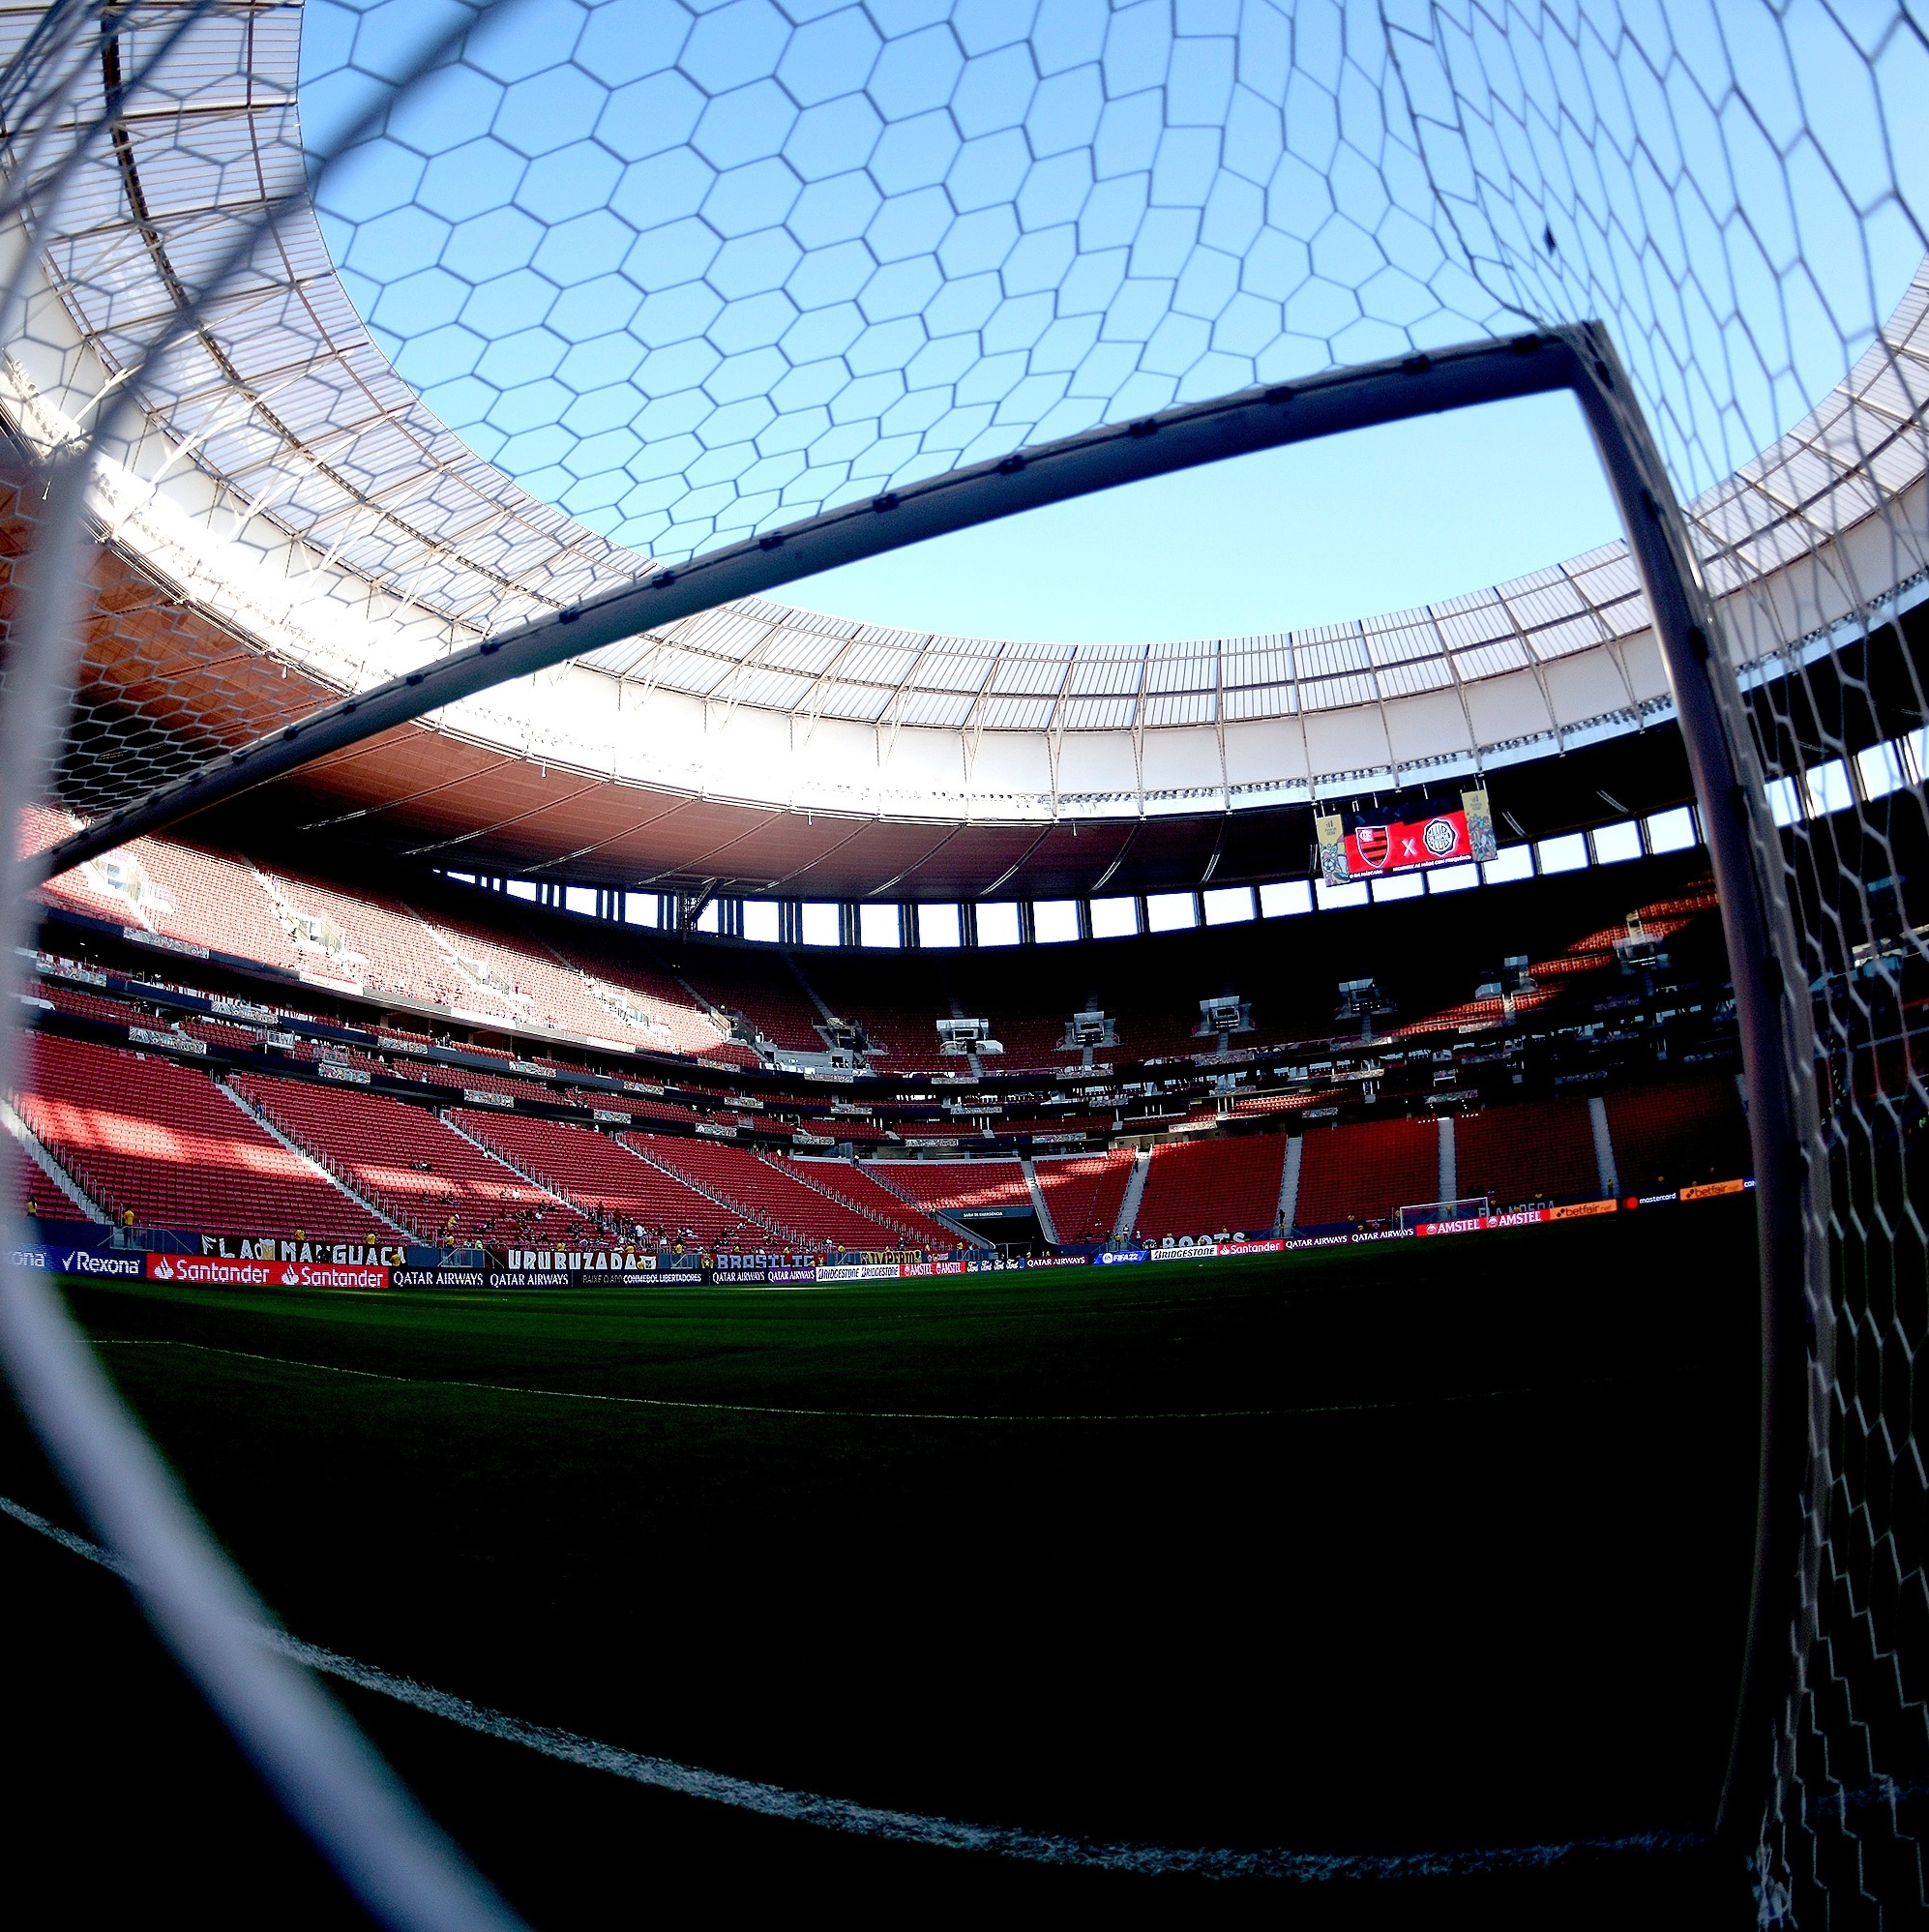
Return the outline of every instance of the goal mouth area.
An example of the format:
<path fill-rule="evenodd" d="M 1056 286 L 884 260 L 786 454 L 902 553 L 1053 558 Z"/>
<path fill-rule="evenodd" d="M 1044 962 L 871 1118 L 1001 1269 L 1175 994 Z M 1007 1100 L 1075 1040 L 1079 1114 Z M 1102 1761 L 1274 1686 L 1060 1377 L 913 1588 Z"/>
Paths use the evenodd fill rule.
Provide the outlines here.
<path fill-rule="evenodd" d="M 1445 1223 L 1483 1220 L 1491 1211 L 1491 1198 L 1485 1194 L 1441 1201 L 1406 1204 L 1397 1209 L 1397 1224 L 1402 1230 Z"/>

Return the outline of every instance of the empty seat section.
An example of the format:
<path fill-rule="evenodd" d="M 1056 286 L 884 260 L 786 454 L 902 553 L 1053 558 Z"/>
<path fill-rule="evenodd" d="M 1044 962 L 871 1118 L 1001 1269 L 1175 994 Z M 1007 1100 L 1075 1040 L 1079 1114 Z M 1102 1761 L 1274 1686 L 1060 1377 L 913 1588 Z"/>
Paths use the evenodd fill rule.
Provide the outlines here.
<path fill-rule="evenodd" d="M 365 1239 L 375 1231 L 393 1239 L 393 1230 L 372 1230 L 371 1214 L 312 1165 L 278 1143 L 203 1074 L 171 1061 L 42 1034 L 32 1040 L 32 1085 L 15 1103 L 29 1126 L 92 1199 L 117 1218 L 131 1208 L 138 1225 L 239 1234 L 291 1234 L 297 1230 L 319 1238 Z M 51 1191 L 43 1175 L 28 1183 Z"/>
<path fill-rule="evenodd" d="M 779 1182 L 775 1203 L 791 1202 L 800 1215 L 812 1214 L 811 1230 L 816 1236 L 855 1250 L 925 1244 L 935 1237 L 947 1247 L 953 1244 L 953 1236 L 929 1234 L 911 1212 L 897 1206 L 893 1212 L 870 1199 L 858 1200 L 858 1186 L 848 1184 L 854 1171 L 847 1163 L 820 1161 L 801 1162 L 782 1152 L 766 1151 L 757 1157 Z M 804 1197 L 816 1196 L 815 1204 Z"/>
<path fill-rule="evenodd" d="M 538 940 L 511 933 L 487 931 L 476 922 L 425 913 L 425 924 L 457 961 L 487 985 L 511 992 L 526 1017 L 544 1025 L 580 1036 L 610 1037 L 660 1050 L 666 1044 L 660 1033 L 652 1033 L 650 1018 L 626 1010 L 629 1004 L 599 997 L 593 982 L 579 968 Z"/>
<path fill-rule="evenodd" d="M 782 957 L 718 948 L 684 962 L 684 975 L 690 985 L 716 1007 L 739 1014 L 762 1036 L 778 1046 L 810 1053 L 823 1052 L 825 1043 L 816 1028 L 820 1016 Z"/>
<path fill-rule="evenodd" d="M 167 840 L 142 839 L 130 847 L 152 889 L 143 907 L 156 931 L 235 956 L 290 968 L 300 964 L 296 942 L 276 914 L 275 904 L 252 869 L 242 859 Z"/>
<path fill-rule="evenodd" d="M 1457 1188 L 1462 1197 L 1486 1195 L 1497 1207 L 1539 1199 L 1557 1200 L 1591 1198 L 1599 1194 L 1599 1176 L 1589 1110 L 1583 1099 L 1520 1103 L 1460 1115 L 1455 1123 Z"/>
<path fill-rule="evenodd" d="M 1439 1191 L 1439 1134 L 1438 1121 L 1399 1119 L 1318 1129 L 1305 1134 L 1294 1221 L 1302 1228 L 1391 1218 L 1400 1206 L 1436 1201 Z"/>
<path fill-rule="evenodd" d="M 1112 1237 L 1136 1155 L 1127 1149 L 1094 1156 L 1051 1157 L 1034 1159 L 1033 1169 L 1060 1243 L 1102 1242 Z"/>
<path fill-rule="evenodd" d="M 390 1070 L 403 1077 L 419 1076 L 427 1083 L 460 1091 L 490 1092 L 545 1102 L 553 1102 L 562 1097 L 553 1090 L 533 1081 L 478 1072 L 472 1069 L 454 1067 L 435 1061 L 413 1062 L 407 1056 L 398 1056 L 400 1062 Z"/>
<path fill-rule="evenodd" d="M 303 875 L 276 873 L 265 875 L 302 939 L 304 965 L 416 999 L 503 1018 L 521 1018 L 526 1002 L 519 1003 L 510 992 L 486 985 L 458 966 L 447 949 L 404 904 L 376 895 L 348 893 Z"/>
<path fill-rule="evenodd" d="M 589 928 L 559 933 L 553 942 L 558 956 L 584 973 L 596 1002 L 608 1010 L 613 1024 L 595 1027 L 596 1034 L 633 1038 L 651 1049 L 751 1066 L 760 1064 L 754 1051 L 730 1042 L 689 989 L 656 964 L 641 936 Z"/>
<path fill-rule="evenodd" d="M 880 1163 L 873 1170 L 891 1190 L 909 1197 L 930 1210 L 964 1210 L 1003 1206 L 1030 1209 L 1031 1203 L 1022 1167 L 1015 1156 L 991 1159 L 945 1161 L 907 1160 Z"/>
<path fill-rule="evenodd" d="M 489 1245 L 579 1245 L 597 1232 L 582 1217 L 450 1128 L 427 1109 L 382 1095 L 243 1076 L 234 1083 L 283 1133 L 345 1178 L 349 1185 L 426 1238 L 437 1238 L 452 1223 L 459 1240 Z"/>
<path fill-rule="evenodd" d="M 683 1217 L 668 1224 L 677 1237 L 705 1246 L 767 1247 L 773 1240 L 803 1246 L 810 1245 L 801 1234 L 731 1197 L 718 1198 L 722 1191 L 702 1158 L 689 1159 L 691 1148 L 705 1149 L 707 1144 L 667 1136 L 625 1134 L 616 1138 L 653 1167 L 666 1190 L 664 1212 Z"/>
<path fill-rule="evenodd" d="M 1064 1018 L 1051 1019 L 1012 1012 L 991 1014 L 994 1037 L 998 1039 L 1005 1050 L 1002 1059 L 994 1059 L 992 1070 L 1005 1072 L 1025 1070 L 1054 1069 L 1066 1063 L 1063 1037 L 1071 1007 Z"/>
<path fill-rule="evenodd" d="M 135 1025 L 164 1031 L 169 1022 L 116 998 L 52 982 L 37 982 L 33 989 L 37 996 L 45 998 L 60 1011 L 118 1025 Z"/>
<path fill-rule="evenodd" d="M 1753 1172 L 1746 1121 L 1734 1079 L 1724 1074 L 1688 1081 L 1623 1089 L 1605 1098 L 1619 1184 L 1624 1192 L 1659 1191 L 1689 1183 L 1744 1176 Z"/>
<path fill-rule="evenodd" d="M 839 1159 L 818 1161 L 797 1160 L 796 1170 L 825 1185 L 926 1245 L 949 1247 L 958 1245 L 958 1232 L 934 1220 L 894 1194 L 856 1161 Z"/>
<path fill-rule="evenodd" d="M 732 1204 L 752 1212 L 790 1238 L 812 1245 L 827 1245 L 862 1251 L 901 1245 L 899 1234 L 826 1197 L 782 1167 L 782 1156 L 766 1159 L 748 1148 L 712 1141 L 666 1141 L 660 1142 L 656 1156 Z"/>
<path fill-rule="evenodd" d="M 15 1163 L 14 1206 L 16 1212 L 30 1215 L 42 1220 L 79 1221 L 93 1218 L 81 1207 L 30 1158 L 23 1155 Z"/>
<path fill-rule="evenodd" d="M 619 1234 L 632 1234 L 640 1225 L 646 1237 L 671 1243 L 679 1239 L 715 1245 L 749 1231 L 749 1225 L 611 1138 L 570 1123 L 463 1110 L 456 1116 L 464 1130 L 501 1153 L 514 1164 L 588 1210 L 608 1220 Z"/>
<path fill-rule="evenodd" d="M 935 1017 L 855 1000 L 846 1000 L 836 1007 L 840 1017 L 860 1026 L 875 1049 L 873 1063 L 881 1070 L 893 1072 L 967 1070 L 967 1061 L 959 1055 L 941 1054 Z M 994 1069 L 1004 1064 L 994 1055 L 990 1064 Z"/>
<path fill-rule="evenodd" d="M 1286 1146 L 1285 1136 L 1268 1134 L 1242 1138 L 1162 1144 L 1154 1148 L 1136 1219 L 1137 1231 L 1146 1238 L 1225 1232 L 1257 1234 L 1273 1229 L 1277 1218 Z"/>

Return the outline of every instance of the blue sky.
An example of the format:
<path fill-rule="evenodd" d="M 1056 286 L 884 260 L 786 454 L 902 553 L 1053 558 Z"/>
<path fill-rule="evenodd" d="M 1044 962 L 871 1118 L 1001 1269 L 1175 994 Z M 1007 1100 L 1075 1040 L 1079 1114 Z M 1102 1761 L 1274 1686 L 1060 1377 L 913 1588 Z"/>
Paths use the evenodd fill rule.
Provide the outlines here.
<path fill-rule="evenodd" d="M 1618 536 L 1618 522 L 1577 405 L 1562 394 L 1431 417 L 1243 458 L 1059 504 L 800 580 L 773 594 L 786 602 L 871 621 L 974 636 L 1122 642 L 1291 629 L 1410 607 L 1515 577 Z"/>
<path fill-rule="evenodd" d="M 1684 495 L 1747 461 L 1843 374 L 1922 258 L 1929 193 L 1929 51 L 1890 6 L 1855 10 L 1856 23 L 1767 0 L 1649 10 L 1525 10 L 1449 73 L 1450 43 L 1349 35 L 1338 0 L 507 0 L 317 188 L 321 232 L 371 335 L 440 420 L 536 496 L 635 550 L 669 561 L 960 465 L 1182 401 L 1565 318 L 1599 317 L 1612 327 Z M 798 601 L 913 627 L 1071 639 L 1219 635 L 1334 621 L 1478 587 L 1592 547 L 1616 526 L 1571 404 L 1548 401 L 1274 454 L 1050 511 L 795 587 Z M 302 22 L 304 135 L 323 148 L 469 0 L 309 0 Z"/>

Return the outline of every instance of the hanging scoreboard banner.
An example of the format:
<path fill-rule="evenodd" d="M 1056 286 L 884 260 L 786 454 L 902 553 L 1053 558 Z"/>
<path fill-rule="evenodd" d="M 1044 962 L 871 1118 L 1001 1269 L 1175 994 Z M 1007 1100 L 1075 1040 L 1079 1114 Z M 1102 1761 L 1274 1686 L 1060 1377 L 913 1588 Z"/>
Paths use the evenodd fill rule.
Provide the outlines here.
<path fill-rule="evenodd" d="M 1331 883 L 1339 884 L 1384 875 L 1496 858 L 1498 850 L 1485 788 L 1468 788 L 1454 795 L 1429 797 L 1417 803 L 1371 811 L 1324 814 L 1316 818 L 1321 876 Z"/>

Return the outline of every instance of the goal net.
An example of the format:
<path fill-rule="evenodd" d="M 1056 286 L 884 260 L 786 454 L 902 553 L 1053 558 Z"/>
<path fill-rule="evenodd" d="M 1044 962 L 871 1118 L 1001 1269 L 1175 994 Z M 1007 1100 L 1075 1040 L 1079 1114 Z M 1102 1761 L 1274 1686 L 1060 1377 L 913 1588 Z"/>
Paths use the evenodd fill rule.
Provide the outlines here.
<path fill-rule="evenodd" d="M 1792 1214 L 1796 1269 L 1768 1299 L 1773 1442 L 1743 1725 L 1725 1826 L 1753 1851 L 1764 1924 L 1901 1924 L 1923 1910 L 1924 1791 L 1929 1789 L 1929 1507 L 1917 1416 L 1929 1263 L 1929 1090 L 1915 1062 L 1929 980 L 1929 45 L 1914 9 L 1756 0 L 1579 8 L 1477 0 L 1191 7 L 694 8 L 536 0 L 441 10 L 408 42 L 383 8 L 134 5 L 14 8 L 0 23 L 10 646 L 5 725 L 40 847 L 292 732 L 312 710 L 694 567 L 736 543 L 782 561 L 780 532 L 854 504 L 885 511 L 958 471 L 1237 392 L 1596 321 L 1611 338 L 1662 460 L 1713 625 L 1706 674 L 1741 777 L 1700 808 L 1745 845 L 1774 936 L 1750 1055 L 1763 1207 Z M 1431 692 L 1468 711 L 1468 770 L 1665 721 L 1636 666 L 1652 648 L 1631 554 L 1620 546 L 1548 569 L 1512 603 L 1464 599 L 1380 624 L 1277 640 L 1279 716 Z M 1485 743 L 1468 691 L 1504 669 L 1537 680 L 1558 722 L 1533 742 Z M 594 774 L 617 756 L 538 710 L 516 716 L 520 754 Z M 822 680 L 747 650 L 715 690 L 753 670 L 807 710 Z M 440 723 L 480 736 L 506 728 L 476 686 Z M 7 954 L 30 926 L 16 894 Z"/>
<path fill-rule="evenodd" d="M 1398 1226 L 1405 1229 L 1430 1225 L 1480 1220 L 1489 1213 L 1490 1198 L 1483 1195 L 1445 1201 L 1402 1205 L 1398 1210 Z"/>

